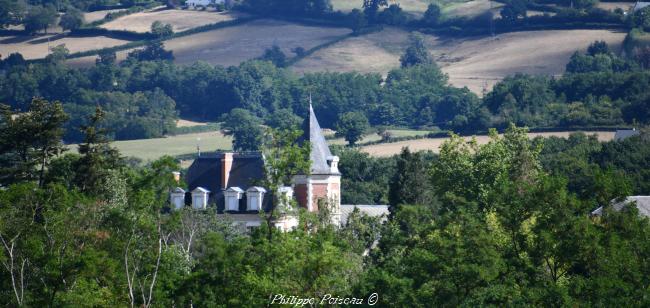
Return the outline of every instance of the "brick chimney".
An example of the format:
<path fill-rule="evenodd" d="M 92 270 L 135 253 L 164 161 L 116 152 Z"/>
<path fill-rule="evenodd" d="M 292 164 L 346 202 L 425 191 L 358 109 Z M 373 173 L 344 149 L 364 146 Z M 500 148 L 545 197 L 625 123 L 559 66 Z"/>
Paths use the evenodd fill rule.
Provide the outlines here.
<path fill-rule="evenodd" d="M 181 175 L 181 173 L 177 171 L 173 171 L 175 172 L 172 172 L 172 175 L 174 180 L 177 184 L 180 183 Z"/>
<path fill-rule="evenodd" d="M 228 187 L 228 183 L 230 172 L 232 168 L 233 157 L 233 153 L 229 152 L 226 153 L 225 152 L 221 161 L 221 170 L 222 172 L 221 177 L 222 189 L 227 189 Z"/>

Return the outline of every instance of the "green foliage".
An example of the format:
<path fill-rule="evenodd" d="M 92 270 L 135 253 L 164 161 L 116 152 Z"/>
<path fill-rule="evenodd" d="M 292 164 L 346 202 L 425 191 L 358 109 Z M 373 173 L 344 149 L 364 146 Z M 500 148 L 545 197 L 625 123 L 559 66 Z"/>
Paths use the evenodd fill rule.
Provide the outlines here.
<path fill-rule="evenodd" d="M 439 5 L 435 3 L 430 3 L 427 8 L 421 20 L 424 24 L 430 27 L 435 26 L 440 22 L 441 14 L 441 9 Z"/>
<path fill-rule="evenodd" d="M 106 136 L 106 131 L 100 127 L 105 115 L 104 111 L 98 106 L 95 111 L 94 115 L 89 118 L 89 124 L 80 127 L 84 134 L 84 138 L 83 143 L 79 144 L 78 151 L 81 156 L 76 164 L 75 184 L 79 187 L 82 192 L 87 192 L 95 195 L 106 196 L 110 196 L 110 191 L 105 190 L 110 188 L 108 183 L 112 171 L 121 167 L 121 159 L 117 150 L 111 147 Z"/>
<path fill-rule="evenodd" d="M 45 171 L 53 158 L 66 150 L 61 141 L 63 134 L 63 123 L 68 119 L 60 102 L 50 102 L 36 97 L 32 102 L 27 113 L 19 114 L 14 114 L 8 106 L 0 104 L 0 175 L 0 187 L 23 181 L 37 180 L 39 185 L 43 185 Z"/>
<path fill-rule="evenodd" d="M 19 1 L 11 0 L 2 0 L 0 3 L 0 29 L 10 25 L 14 25 L 19 23 L 22 19 L 26 11 L 24 3 Z"/>
<path fill-rule="evenodd" d="M 433 60 L 426 47 L 424 39 L 421 35 L 417 33 L 413 33 L 409 37 L 410 42 L 404 53 L 400 58 L 401 67 L 403 68 L 417 65 L 428 65 L 433 63 Z"/>
<path fill-rule="evenodd" d="M 389 201 L 391 213 L 394 213 L 399 205 L 410 204 L 419 205 L 432 204 L 435 198 L 432 193 L 433 189 L 427 170 L 430 169 L 429 163 L 421 152 L 411 153 L 408 148 L 404 148 L 396 160 L 396 170 L 389 184 Z"/>
<path fill-rule="evenodd" d="M 263 131 L 261 125 L 262 124 L 261 120 L 253 115 L 247 110 L 239 108 L 234 108 L 229 114 L 224 116 L 223 121 L 222 128 L 227 135 L 233 135 L 233 148 L 237 151 L 252 151 L 260 149 L 262 143 Z"/>
<path fill-rule="evenodd" d="M 174 32 L 171 24 L 167 23 L 168 24 L 163 24 L 162 22 L 158 21 L 154 21 L 151 26 L 151 33 L 155 35 L 157 37 L 164 37 L 172 35 Z"/>
<path fill-rule="evenodd" d="M 383 158 L 375 158 L 366 153 L 361 152 L 353 148 L 346 148 L 335 152 L 340 158 L 339 169 L 342 175 L 341 179 L 343 187 L 341 196 L 342 204 L 386 204 L 388 200 L 388 188 L 391 175 L 394 174 L 395 164 L 393 159 Z"/>
<path fill-rule="evenodd" d="M 358 34 L 361 29 L 365 28 L 368 24 L 368 22 L 365 15 L 361 10 L 357 9 L 353 9 L 348 16 L 350 27 L 353 31 L 353 33 Z"/>
<path fill-rule="evenodd" d="M 61 26 L 63 30 L 74 30 L 80 28 L 84 23 L 84 18 L 83 13 L 79 10 L 75 8 L 68 8 L 65 14 L 61 17 L 59 22 L 59 26 Z"/>
<path fill-rule="evenodd" d="M 637 11 L 632 14 L 629 20 L 633 28 L 641 28 L 645 30 L 646 31 L 650 31 L 650 7 L 646 7 Z"/>
<path fill-rule="evenodd" d="M 379 20 L 383 23 L 390 25 L 397 25 L 397 26 L 405 24 L 407 20 L 407 16 L 406 15 L 398 4 L 391 4 L 388 8 L 384 9 L 379 15 Z"/>
<path fill-rule="evenodd" d="M 25 31 L 32 34 L 41 31 L 47 32 L 47 28 L 52 25 L 56 22 L 57 14 L 56 10 L 52 7 L 48 6 L 44 7 L 40 6 L 34 6 L 29 9 L 23 21 L 25 27 Z"/>
<path fill-rule="evenodd" d="M 267 116 L 266 123 L 269 126 L 279 130 L 290 130 L 300 128 L 304 120 L 300 117 L 296 115 L 289 109 L 279 109 Z"/>
<path fill-rule="evenodd" d="M 286 66 L 287 60 L 287 58 L 283 51 L 276 45 L 274 45 L 270 48 L 266 49 L 261 59 L 262 60 L 271 62 L 278 67 L 282 67 Z"/>
<path fill-rule="evenodd" d="M 520 18 L 527 18 L 527 0 L 511 0 L 502 8 L 500 12 L 502 19 L 510 23 L 514 23 Z"/>
<path fill-rule="evenodd" d="M 148 42 L 144 49 L 138 49 L 133 51 L 128 54 L 127 60 L 149 61 L 164 60 L 170 61 L 174 59 L 173 52 L 165 50 L 162 42 L 153 42 Z"/>
<path fill-rule="evenodd" d="M 275 15 L 292 17 L 301 16 L 320 16 L 332 12 L 332 6 L 330 0 L 307 0 L 297 1 L 269 0 L 244 0 L 242 3 L 242 8 L 263 15 Z"/>
<path fill-rule="evenodd" d="M 336 135 L 340 137 L 343 136 L 350 146 L 352 146 L 358 141 L 362 139 L 366 132 L 370 127 L 367 119 L 362 113 L 358 112 L 349 112 L 342 115 L 336 125 Z"/>

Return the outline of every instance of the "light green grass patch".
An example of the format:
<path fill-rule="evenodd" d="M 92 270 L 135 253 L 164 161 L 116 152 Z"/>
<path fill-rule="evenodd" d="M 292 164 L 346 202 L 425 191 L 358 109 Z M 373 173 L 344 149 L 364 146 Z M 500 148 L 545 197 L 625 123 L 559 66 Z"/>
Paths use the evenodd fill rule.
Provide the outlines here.
<path fill-rule="evenodd" d="M 165 155 L 175 156 L 179 155 L 196 153 L 198 143 L 202 152 L 209 152 L 217 150 L 228 150 L 232 148 L 232 138 L 228 136 L 224 136 L 221 132 L 215 131 L 209 132 L 195 133 L 172 136 L 161 138 L 132 140 L 124 141 L 116 141 L 111 143 L 112 146 L 118 149 L 123 156 L 134 157 L 147 161 L 155 160 Z M 77 151 L 77 145 L 69 145 L 70 151 Z"/>

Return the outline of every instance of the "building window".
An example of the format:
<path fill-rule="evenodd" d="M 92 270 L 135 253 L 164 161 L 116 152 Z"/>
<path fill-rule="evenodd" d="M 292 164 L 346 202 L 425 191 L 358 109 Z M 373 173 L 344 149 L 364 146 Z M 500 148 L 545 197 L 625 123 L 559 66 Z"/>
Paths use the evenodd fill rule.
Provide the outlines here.
<path fill-rule="evenodd" d="M 266 191 L 264 188 L 255 186 L 250 188 L 246 191 L 247 199 L 247 210 L 252 211 L 260 211 L 262 208 L 264 193 L 265 195 Z"/>
<path fill-rule="evenodd" d="M 170 197 L 170 202 L 174 210 L 178 210 L 183 208 L 185 204 L 185 192 L 182 188 L 178 187 L 171 192 Z"/>
<path fill-rule="evenodd" d="M 238 211 L 239 209 L 239 201 L 242 197 L 242 195 L 244 191 L 238 187 L 230 187 L 224 192 L 225 202 L 225 210 L 228 211 Z"/>
<path fill-rule="evenodd" d="M 194 209 L 207 209 L 208 194 L 211 192 L 201 187 L 198 187 L 192 191 L 192 205 Z"/>

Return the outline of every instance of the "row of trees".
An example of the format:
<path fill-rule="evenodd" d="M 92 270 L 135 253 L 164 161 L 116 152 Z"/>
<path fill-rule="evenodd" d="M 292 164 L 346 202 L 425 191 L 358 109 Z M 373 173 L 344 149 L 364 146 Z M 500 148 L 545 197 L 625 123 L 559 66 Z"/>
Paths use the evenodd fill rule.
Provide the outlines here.
<path fill-rule="evenodd" d="M 95 67 L 84 69 L 70 69 L 62 62 L 66 49 L 57 47 L 44 63 L 27 65 L 17 56 L 11 56 L 3 63 L 7 72 L 0 76 L 0 100 L 9 103 L 14 109 L 25 110 L 33 96 L 62 101 L 73 117 L 65 139 L 79 142 L 80 136 L 71 128 L 84 120 L 97 103 L 103 104 L 108 114 L 115 113 L 106 123 L 120 139 L 157 137 L 171 131 L 177 112 L 182 116 L 216 122 L 235 108 L 245 109 L 260 122 L 272 126 L 281 118 L 293 119 L 307 115 L 307 97 L 312 95 L 316 112 L 323 127 L 340 128 L 353 127 L 342 123 L 343 114 L 360 112 L 363 117 L 355 116 L 355 123 L 364 126 L 364 117 L 370 125 L 385 125 L 419 127 L 437 127 L 468 133 L 482 131 L 491 126 L 505 128 L 509 122 L 532 127 L 577 127 L 647 123 L 650 119 L 647 106 L 648 73 L 636 62 L 615 56 L 603 42 L 594 43 L 585 54 L 576 53 L 566 67 L 568 74 L 560 78 L 554 78 L 517 75 L 505 78 L 481 99 L 467 89 L 448 86 L 447 78 L 431 59 L 422 37 L 415 34 L 401 59 L 402 68 L 390 71 L 385 79 L 377 74 L 343 73 L 311 73 L 301 77 L 265 61 L 248 61 L 236 67 L 211 66 L 201 62 L 188 66 L 177 66 L 166 60 L 173 59 L 173 54 L 165 50 L 161 43 L 153 43 L 130 54 L 127 60 L 117 66 L 114 53 L 101 54 Z M 355 134 L 347 139 L 353 144 L 361 135 Z M 123 106 L 137 106 L 124 113 Z"/>

